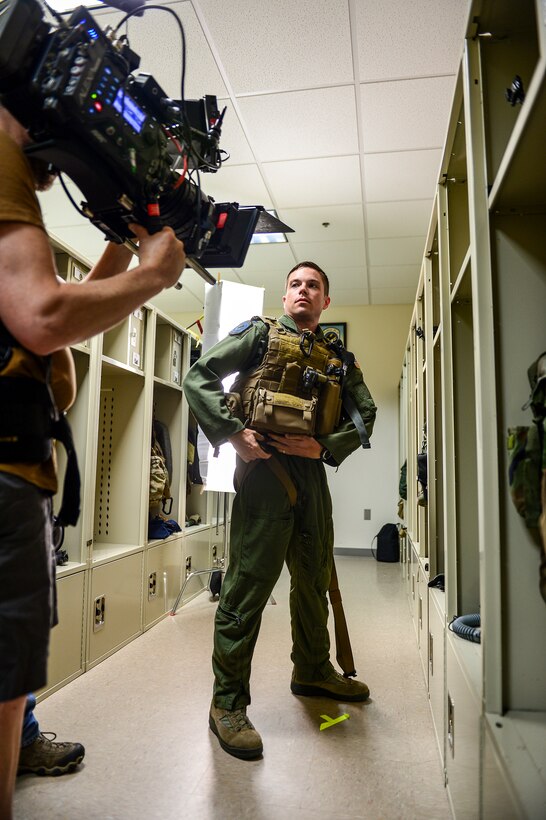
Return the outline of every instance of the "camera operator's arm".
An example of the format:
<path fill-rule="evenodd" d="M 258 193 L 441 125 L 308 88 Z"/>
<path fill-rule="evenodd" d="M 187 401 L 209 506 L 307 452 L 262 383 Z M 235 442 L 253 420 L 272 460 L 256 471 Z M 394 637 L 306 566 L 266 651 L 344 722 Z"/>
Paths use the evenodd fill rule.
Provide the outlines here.
<path fill-rule="evenodd" d="M 107 279 L 127 270 L 127 269 L 134 254 L 124 245 L 108 242 L 100 258 L 92 268 L 86 277 L 87 281 Z"/>
<path fill-rule="evenodd" d="M 86 278 L 87 281 L 107 279 L 127 270 L 133 256 L 133 252 L 124 245 L 108 241 L 101 257 L 93 267 Z M 131 229 L 137 238 L 133 241 L 139 241 L 139 259 L 145 254 L 150 257 L 150 264 L 153 264 L 153 255 L 157 254 L 155 241 L 153 236 L 148 234 L 146 230 L 136 224 L 131 224 Z M 151 245 L 146 245 L 147 241 L 151 242 Z"/>
<path fill-rule="evenodd" d="M 177 283 L 185 264 L 183 245 L 169 228 L 150 236 L 145 229 L 135 225 L 134 231 L 139 241 L 139 266 L 109 277 L 85 280 L 81 283 L 60 284 L 57 280 L 52 254 L 45 232 L 37 226 L 14 222 L 0 224 L 0 282 L 2 297 L 0 308 L 1 318 L 14 336 L 27 348 L 40 355 L 44 355 L 102 332 L 115 325 L 161 290 Z"/>

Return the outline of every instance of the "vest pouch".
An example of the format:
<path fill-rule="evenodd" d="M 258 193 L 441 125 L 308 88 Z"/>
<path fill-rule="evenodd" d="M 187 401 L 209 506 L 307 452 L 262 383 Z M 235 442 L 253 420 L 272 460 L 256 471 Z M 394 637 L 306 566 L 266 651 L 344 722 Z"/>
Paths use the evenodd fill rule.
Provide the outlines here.
<path fill-rule="evenodd" d="M 244 423 L 245 418 L 243 405 L 241 395 L 235 392 L 229 392 L 225 394 L 226 404 L 230 413 L 232 418 L 236 418 Z"/>
<path fill-rule="evenodd" d="M 34 379 L 21 377 L 0 377 L 0 463 L 43 463 L 52 456 L 52 427 L 54 420 L 54 410 L 47 385 Z"/>
<path fill-rule="evenodd" d="M 317 397 L 302 398 L 285 393 L 273 392 L 263 388 L 258 388 L 255 393 L 250 415 L 249 426 L 259 431 L 283 434 L 289 433 L 314 436 L 316 423 Z"/>
<path fill-rule="evenodd" d="M 340 417 L 342 404 L 341 399 L 341 385 L 335 381 L 329 380 L 321 386 L 321 388 L 318 402 L 316 434 L 320 436 L 331 434 L 338 425 Z"/>

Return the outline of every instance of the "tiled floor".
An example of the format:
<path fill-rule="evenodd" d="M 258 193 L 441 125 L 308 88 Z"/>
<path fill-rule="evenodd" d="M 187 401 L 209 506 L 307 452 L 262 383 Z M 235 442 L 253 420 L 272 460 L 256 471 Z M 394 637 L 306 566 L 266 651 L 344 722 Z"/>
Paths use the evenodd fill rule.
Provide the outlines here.
<path fill-rule="evenodd" d="M 370 558 L 341 556 L 336 561 L 359 676 L 369 684 L 373 697 L 365 704 L 339 704 L 332 700 L 296 697 L 288 690 L 291 673 L 287 573 L 283 574 L 266 609 L 253 665 L 251 718 L 264 739 L 264 757 L 257 761 L 240 761 L 223 752 L 208 727 L 211 680 L 210 657 L 215 606 L 205 593 L 108 659 L 38 705 L 37 714 L 43 731 L 54 730 L 60 740 L 78 740 L 86 746 L 86 759 L 77 773 L 57 778 L 19 777 L 15 801 L 15 820 L 141 820 L 377 820 L 447 820 L 451 817 L 412 623 L 398 564 L 379 564 Z M 337 716 L 347 712 L 350 718 L 321 731 L 322 715 Z"/>

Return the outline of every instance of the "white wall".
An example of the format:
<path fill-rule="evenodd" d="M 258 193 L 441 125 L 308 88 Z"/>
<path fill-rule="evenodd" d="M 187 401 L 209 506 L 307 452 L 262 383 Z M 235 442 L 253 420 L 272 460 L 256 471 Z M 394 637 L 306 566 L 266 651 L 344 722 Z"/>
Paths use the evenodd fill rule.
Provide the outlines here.
<path fill-rule="evenodd" d="M 378 409 L 370 450 L 359 449 L 348 458 L 337 471 L 326 468 L 334 506 L 335 548 L 369 549 L 375 535 L 384 523 L 398 521 L 397 514 L 399 472 L 399 421 L 398 385 L 411 316 L 412 305 L 386 305 L 357 307 L 330 307 L 323 318 L 333 322 L 347 322 L 347 346 L 355 355 Z M 371 509 L 371 520 L 364 521 L 364 508 Z"/>
<path fill-rule="evenodd" d="M 394 305 L 347 307 L 331 306 L 323 316 L 324 321 L 347 322 L 347 346 L 355 355 L 363 371 L 364 377 L 378 408 L 377 417 L 370 450 L 359 449 L 348 458 L 337 471 L 326 467 L 334 506 L 335 547 L 347 549 L 369 549 L 373 538 L 384 523 L 398 521 L 397 514 L 399 467 L 398 443 L 399 435 L 398 418 L 399 414 L 398 387 L 412 309 L 411 305 Z M 177 314 L 173 317 L 185 327 L 195 321 L 196 315 Z M 371 508 L 371 519 L 364 522 L 364 508 Z M 280 314 L 280 308 L 274 314 Z"/>

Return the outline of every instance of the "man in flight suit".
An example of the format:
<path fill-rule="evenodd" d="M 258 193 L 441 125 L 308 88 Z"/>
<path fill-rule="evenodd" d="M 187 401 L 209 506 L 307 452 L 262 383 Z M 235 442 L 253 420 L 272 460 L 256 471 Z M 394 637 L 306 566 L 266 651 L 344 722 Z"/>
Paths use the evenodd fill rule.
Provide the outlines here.
<path fill-rule="evenodd" d="M 323 464 L 337 466 L 362 443 L 358 429 L 372 433 L 376 409 L 359 367 L 350 356 L 343 387 L 357 413 L 356 425 L 344 411 L 336 428 L 328 435 L 261 433 L 249 427 L 228 409 L 221 380 L 239 371 L 238 384 L 255 371 L 263 359 L 268 344 L 269 324 L 257 317 L 238 326 L 198 360 L 190 370 L 184 382 L 185 396 L 200 426 L 213 447 L 229 441 L 237 451 L 236 494 L 233 505 L 230 534 L 230 558 L 215 619 L 213 666 L 215 681 L 209 724 L 226 753 L 248 760 L 262 755 L 262 740 L 245 713 L 251 701 L 249 683 L 252 657 L 265 607 L 286 560 L 291 576 L 290 600 L 293 668 L 291 689 L 294 694 L 327 696 L 341 702 L 364 701 L 370 696 L 366 684 L 340 675 L 330 663 L 327 596 L 333 565 L 333 529 L 331 500 Z M 319 324 L 321 313 L 330 304 L 328 277 L 312 262 L 302 262 L 287 275 L 283 316 L 276 322 L 282 333 L 300 336 L 305 329 L 323 341 Z M 279 478 L 279 468 L 296 492 L 291 500 L 285 482 Z"/>

